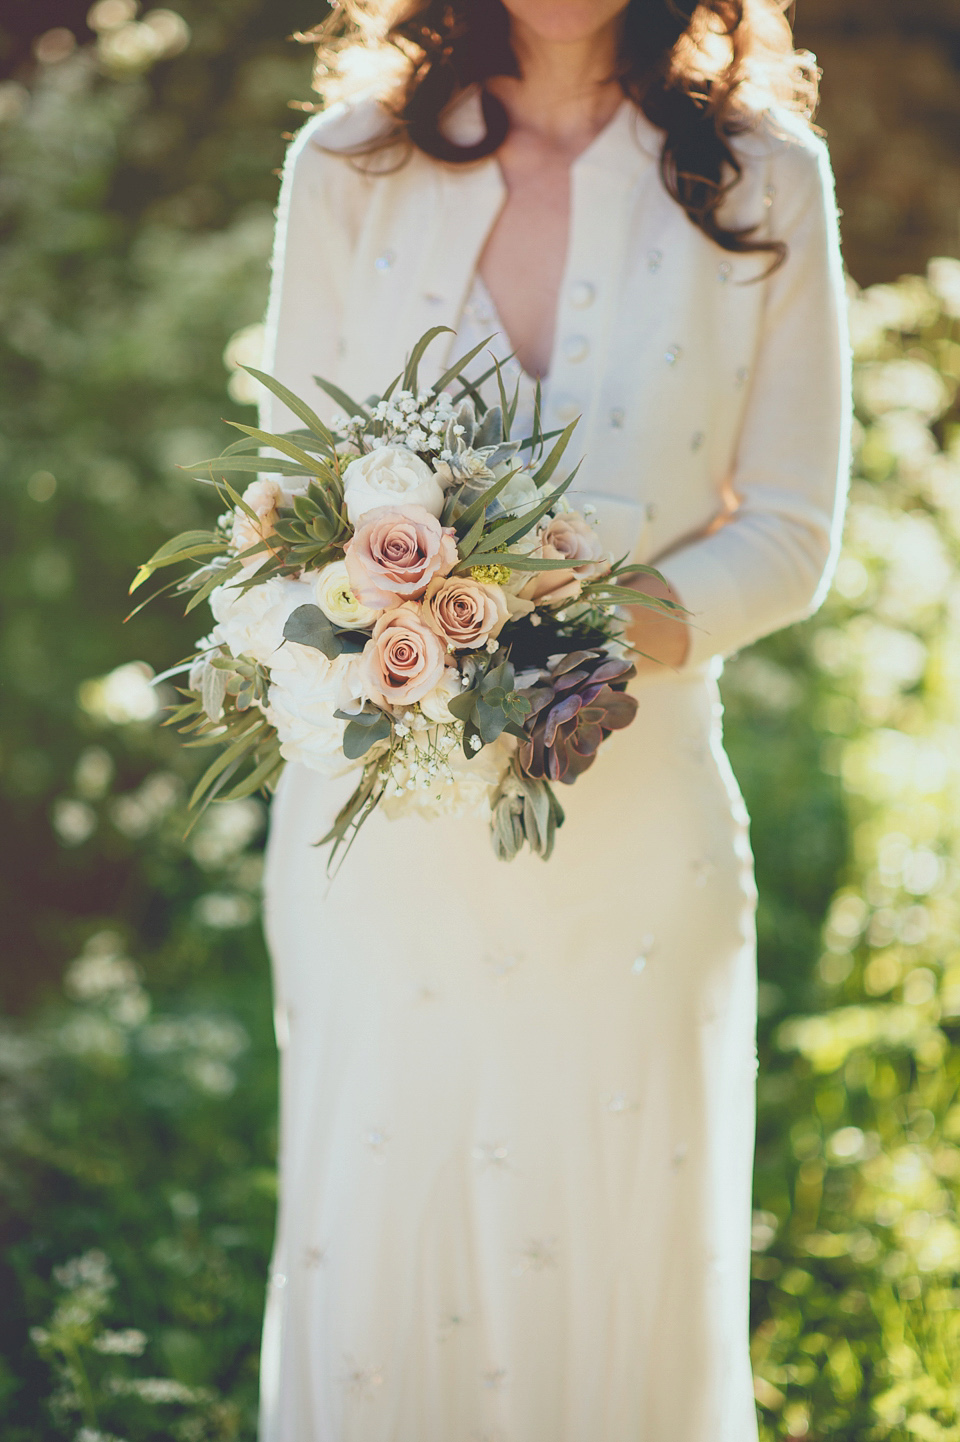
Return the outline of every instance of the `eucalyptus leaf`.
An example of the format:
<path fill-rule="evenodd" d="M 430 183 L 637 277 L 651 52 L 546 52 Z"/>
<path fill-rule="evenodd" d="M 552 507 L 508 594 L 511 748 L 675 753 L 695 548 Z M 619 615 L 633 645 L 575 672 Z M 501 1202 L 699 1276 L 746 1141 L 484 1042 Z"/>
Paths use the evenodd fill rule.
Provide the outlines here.
<path fill-rule="evenodd" d="M 305 603 L 295 609 L 288 617 L 284 625 L 283 632 L 284 639 L 319 650 L 329 658 L 334 659 L 342 653 L 343 646 L 328 618 L 319 607 L 310 603 Z"/>

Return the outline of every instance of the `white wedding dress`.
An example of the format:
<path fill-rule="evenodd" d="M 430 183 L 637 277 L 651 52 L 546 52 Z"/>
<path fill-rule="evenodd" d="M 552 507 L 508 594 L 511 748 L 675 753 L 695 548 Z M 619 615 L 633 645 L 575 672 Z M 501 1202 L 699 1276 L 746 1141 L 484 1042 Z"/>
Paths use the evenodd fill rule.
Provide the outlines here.
<path fill-rule="evenodd" d="M 274 806 L 265 888 L 282 1060 L 281 1207 L 264 1334 L 262 1442 L 752 1442 L 756 1425 L 746 1340 L 755 1070 L 754 888 L 744 809 L 723 750 L 717 685 L 701 671 L 679 676 L 666 670 L 631 686 L 640 706 L 634 725 L 608 740 L 592 769 L 574 786 L 558 788 L 567 816 L 551 860 L 495 861 L 483 822 L 371 819 L 332 884 L 317 841 L 356 779 L 329 782 L 295 764 L 287 767 Z M 460 351 L 498 326 L 489 297 L 475 284 L 458 332 Z M 521 376 L 520 424 L 529 426 L 533 383 Z"/>

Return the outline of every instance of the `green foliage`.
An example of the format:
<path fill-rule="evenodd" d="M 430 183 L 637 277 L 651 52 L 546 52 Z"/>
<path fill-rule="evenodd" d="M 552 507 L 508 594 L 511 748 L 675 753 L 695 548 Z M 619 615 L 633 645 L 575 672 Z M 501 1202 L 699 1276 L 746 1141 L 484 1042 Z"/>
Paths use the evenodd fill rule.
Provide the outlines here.
<path fill-rule="evenodd" d="M 960 434 L 956 396 L 960 263 L 933 262 L 929 277 L 855 294 L 851 311 L 857 348 L 857 460 L 844 550 L 831 599 L 815 621 L 748 654 L 729 668 L 726 685 L 732 749 L 752 811 L 761 895 L 762 1030 L 756 1227 L 754 1353 L 765 1438 L 960 1438 L 960 1226 L 960 1106 L 960 954 L 958 946 L 960 663 L 956 622 L 960 549 Z"/>

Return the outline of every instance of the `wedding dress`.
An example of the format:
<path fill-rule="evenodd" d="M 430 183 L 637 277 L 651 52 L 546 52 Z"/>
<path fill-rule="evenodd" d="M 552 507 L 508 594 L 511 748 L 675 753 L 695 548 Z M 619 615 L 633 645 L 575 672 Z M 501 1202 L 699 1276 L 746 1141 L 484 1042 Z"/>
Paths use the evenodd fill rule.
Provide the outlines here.
<path fill-rule="evenodd" d="M 326 851 L 312 845 L 356 778 L 334 783 L 290 765 L 276 797 L 267 889 L 283 1048 L 283 1209 L 270 1290 L 265 1372 L 277 1369 L 265 1439 L 304 1442 L 666 1442 L 722 1436 L 747 1442 L 756 1430 L 745 1344 L 754 1084 L 754 889 L 744 810 L 722 748 L 716 683 L 668 673 L 632 688 L 640 703 L 636 723 L 607 742 L 593 768 L 575 787 L 558 789 L 568 817 L 552 860 L 495 861 L 483 822 L 371 819 L 333 882 L 325 878 Z M 461 353 L 500 325 L 482 283 L 474 285 L 457 341 Z M 533 407 L 533 382 L 513 365 L 506 378 L 521 380 L 520 433 Z M 715 1432 L 714 1420 L 738 1415 L 739 1431 Z"/>
<path fill-rule="evenodd" d="M 556 425 L 582 388 L 588 483 L 607 495 L 600 522 L 626 525 L 642 556 L 679 546 L 663 568 L 699 617 L 691 663 L 632 681 L 637 720 L 611 737 L 577 785 L 557 787 L 566 815 L 552 859 L 495 860 L 484 822 L 372 816 L 332 882 L 318 840 L 355 784 L 288 765 L 274 800 L 264 888 L 281 1060 L 280 1207 L 263 1340 L 261 1442 L 755 1442 L 757 1430 L 748 1352 L 748 1275 L 755 1076 L 755 894 L 745 812 L 723 748 L 714 655 L 808 611 L 829 554 L 846 444 L 842 291 L 828 169 L 815 139 L 773 140 L 746 176 L 746 205 L 765 217 L 772 173 L 789 194 L 771 222 L 798 245 L 782 281 L 740 286 L 756 258 L 723 258 L 661 190 L 652 128 L 626 106 L 574 169 L 572 236 L 544 405 Z M 271 321 L 275 374 L 303 395 L 316 371 L 366 395 L 434 316 L 459 328 L 458 347 L 501 328 L 472 271 L 503 190 L 494 161 L 456 171 L 414 155 L 406 168 L 370 179 L 331 153 L 337 123 L 355 136 L 355 116 L 313 121 L 294 149 L 282 197 Z M 723 533 L 688 543 L 707 526 L 735 458 L 741 511 Z M 521 410 L 532 415 L 531 381 L 521 375 Z"/>

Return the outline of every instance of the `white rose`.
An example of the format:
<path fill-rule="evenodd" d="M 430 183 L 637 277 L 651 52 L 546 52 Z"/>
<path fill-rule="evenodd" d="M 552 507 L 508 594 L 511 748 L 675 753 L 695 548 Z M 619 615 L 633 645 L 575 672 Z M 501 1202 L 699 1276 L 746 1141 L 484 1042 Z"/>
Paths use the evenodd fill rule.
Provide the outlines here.
<path fill-rule="evenodd" d="M 412 451 L 403 446 L 383 446 L 350 462 L 343 474 L 345 501 L 350 523 L 355 526 L 365 513 L 379 507 L 416 505 L 426 510 L 433 516 L 439 518 L 445 501 L 442 487 L 430 467 Z"/>
<path fill-rule="evenodd" d="M 361 710 L 364 700 L 359 668 L 359 655 L 343 654 L 332 661 L 316 648 L 288 642 L 277 656 L 271 671 L 267 716 L 278 732 L 281 753 L 285 759 L 298 762 L 327 776 L 341 775 L 362 763 L 348 761 L 342 754 L 343 733 L 347 723 L 333 713 L 338 710 L 353 712 Z"/>
<path fill-rule="evenodd" d="M 498 496 L 498 500 L 508 513 L 518 515 L 530 510 L 545 498 L 528 472 L 521 471 L 514 475 Z"/>
<path fill-rule="evenodd" d="M 460 674 L 455 667 L 446 667 L 442 678 L 436 687 L 419 701 L 419 709 L 431 722 L 444 724 L 455 720 L 448 708 L 449 701 L 462 693 L 463 689 Z"/>
<path fill-rule="evenodd" d="M 351 587 L 345 561 L 336 561 L 328 564 L 317 574 L 315 585 L 315 602 L 334 625 L 341 628 L 360 629 L 372 626 L 380 614 L 379 610 L 365 606 L 358 601 Z"/>
<path fill-rule="evenodd" d="M 299 579 L 275 577 L 244 590 L 229 582 L 214 589 L 209 598 L 212 612 L 218 624 L 217 633 L 234 656 L 246 655 L 265 665 L 272 665 L 275 654 L 283 642 L 283 628 L 289 615 L 300 605 L 315 602 L 314 589 L 309 582 Z"/>

